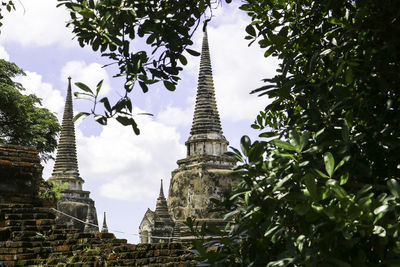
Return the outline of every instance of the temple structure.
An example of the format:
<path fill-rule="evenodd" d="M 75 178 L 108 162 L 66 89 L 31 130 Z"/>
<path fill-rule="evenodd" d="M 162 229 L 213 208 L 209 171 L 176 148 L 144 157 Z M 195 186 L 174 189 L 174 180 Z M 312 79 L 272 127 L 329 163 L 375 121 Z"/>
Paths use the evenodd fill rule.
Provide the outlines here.
<path fill-rule="evenodd" d="M 150 237 L 155 236 L 169 236 L 175 240 L 180 240 L 191 237 L 184 225 L 187 217 L 195 218 L 200 223 L 205 222 L 221 227 L 225 225 L 221 215 L 210 211 L 212 207 L 211 198 L 221 199 L 224 192 L 231 190 L 234 178 L 230 175 L 235 164 L 234 160 L 224 154 L 227 150 L 228 142 L 223 134 L 215 96 L 207 33 L 205 30 L 203 38 L 196 101 L 192 125 L 189 137 L 185 144 L 187 148 L 186 158 L 177 161 L 178 168 L 173 171 L 170 184 L 167 204 L 168 212 L 173 222 L 173 230 L 167 229 L 165 222 L 156 225 L 157 209 L 153 212 L 148 209 L 139 228 L 139 232 L 143 237 L 141 242 L 158 242 L 159 239 Z M 165 196 L 160 191 L 160 196 L 157 201 L 158 208 L 160 199 Z M 161 224 L 164 228 L 164 233 L 160 233 Z"/>
<path fill-rule="evenodd" d="M 156 208 L 154 212 L 148 209 L 140 225 L 140 242 L 143 243 L 169 242 L 173 241 L 173 233 L 175 224 L 169 212 L 166 198 L 165 198 L 163 190 L 163 184 L 161 179 L 160 193 L 156 203 Z"/>
<path fill-rule="evenodd" d="M 73 108 L 71 82 L 71 78 L 69 77 L 66 101 L 62 122 L 62 126 L 55 163 L 52 175 L 48 181 L 54 182 L 63 186 L 60 199 L 57 204 L 57 209 L 64 213 L 77 218 L 81 221 L 91 223 L 85 225 L 84 223 L 73 219 L 60 213 L 57 217 L 57 222 L 65 225 L 71 228 L 75 228 L 81 231 L 92 232 L 98 232 L 98 223 L 96 209 L 93 201 L 89 196 L 91 192 L 82 190 L 84 181 L 80 176 L 78 168 L 77 154 L 76 149 L 75 130 L 73 120 Z"/>

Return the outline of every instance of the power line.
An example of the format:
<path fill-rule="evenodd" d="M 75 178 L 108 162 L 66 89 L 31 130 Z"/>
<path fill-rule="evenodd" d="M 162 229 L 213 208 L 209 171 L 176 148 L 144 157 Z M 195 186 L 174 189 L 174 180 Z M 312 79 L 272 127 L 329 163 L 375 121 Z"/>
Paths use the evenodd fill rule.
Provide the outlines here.
<path fill-rule="evenodd" d="M 150 235 L 150 236 L 132 233 L 129 233 L 109 228 L 109 232 L 110 231 L 117 233 L 130 235 L 142 237 L 149 237 L 153 238 L 169 240 L 174 239 L 183 240 L 183 238 L 179 237 L 163 237 Z M 82 220 L 71 215 L 65 213 L 54 208 L 51 208 L 51 211 L 52 210 L 70 218 L 71 218 L 84 224 L 90 225 L 92 226 L 99 227 L 99 225 L 93 224 Z"/>

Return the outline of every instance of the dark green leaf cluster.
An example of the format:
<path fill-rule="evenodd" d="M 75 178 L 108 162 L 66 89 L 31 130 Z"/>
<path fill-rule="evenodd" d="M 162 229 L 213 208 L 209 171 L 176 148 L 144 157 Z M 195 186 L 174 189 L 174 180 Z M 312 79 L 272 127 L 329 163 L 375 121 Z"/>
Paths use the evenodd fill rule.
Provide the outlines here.
<path fill-rule="evenodd" d="M 47 109 L 40 107 L 41 103 L 39 98 L 34 95 L 24 95 L 19 91 L 24 90 L 21 84 L 14 82 L 12 79 L 19 75 L 24 75 L 23 71 L 13 63 L 0 59 L 0 142 L 19 145 L 32 146 L 36 148 L 40 153 L 42 159 L 46 161 L 51 158 L 50 153 L 54 151 L 57 145 L 56 138 L 60 130 L 60 126 L 55 115 Z"/>
<path fill-rule="evenodd" d="M 188 48 L 193 44 L 191 39 L 194 32 L 198 27 L 202 17 L 206 11 L 211 9 L 212 2 L 208 0 L 189 0 L 171 1 L 165 0 L 161 1 L 149 0 L 144 1 L 124 0 L 58 0 L 60 5 L 65 6 L 70 12 L 71 19 L 67 25 L 73 27 L 73 31 L 81 47 L 88 45 L 95 51 L 100 50 L 101 55 L 108 58 L 112 64 L 117 64 L 120 72 L 115 75 L 125 77 L 124 94 L 119 103 L 126 101 L 135 84 L 139 85 L 143 92 L 147 92 L 150 85 L 160 82 L 170 91 L 174 91 L 179 80 L 179 74 L 182 69 L 181 65 L 187 65 L 187 59 L 183 54 L 184 50 L 197 57 L 199 53 Z M 147 45 L 153 50 L 149 53 L 133 47 L 133 40 L 138 38 L 145 39 Z M 123 125 L 134 125 L 123 120 Z M 110 115 L 104 99 L 103 105 Z M 122 110 L 116 108 L 117 113 Z M 101 116 L 106 120 L 108 116 Z M 116 107 L 120 106 L 117 102 Z"/>
<path fill-rule="evenodd" d="M 235 172 L 242 179 L 230 197 L 222 203 L 229 212 L 226 217 L 228 235 L 205 246 L 209 249 L 195 247 L 206 264 L 232 266 L 394 266 L 400 265 L 400 182 L 400 101 L 398 88 L 400 84 L 400 26 L 398 5 L 396 1 L 332 1 L 328 0 L 312 1 L 258 1 L 248 0 L 240 7 L 252 18 L 252 23 L 246 27 L 247 39 L 258 44 L 265 49 L 265 56 L 276 56 L 282 61 L 276 77 L 265 79 L 266 85 L 253 91 L 261 96 L 267 95 L 272 101 L 257 117 L 252 127 L 262 131 L 260 137 L 268 139 L 251 143 L 247 136 L 242 138 L 240 151 L 236 149 L 229 153 L 241 163 Z"/>
<path fill-rule="evenodd" d="M 400 222 L 400 183 L 395 179 L 388 179 L 384 185 L 376 184 L 362 184 L 349 175 L 349 169 L 345 167 L 348 159 L 336 159 L 331 152 L 322 153 L 313 147 L 317 137 L 306 132 L 302 134 L 293 131 L 288 141 L 274 139 L 268 142 L 257 141 L 252 144 L 247 136 L 241 139 L 241 151 L 235 149 L 230 154 L 243 163 L 234 172 L 242 179 L 229 198 L 219 204 L 229 211 L 224 218 L 229 221 L 226 229 L 229 234 L 204 226 L 199 230 L 195 228 L 193 222 L 187 222 L 193 233 L 200 238 L 192 243 L 201 259 L 211 266 L 338 266 L 394 266 L 400 263 L 400 244 L 399 240 Z M 210 241 L 204 237 L 211 235 L 219 237 Z"/>
<path fill-rule="evenodd" d="M 135 134 L 138 135 L 140 134 L 140 130 L 138 126 L 133 117 L 132 108 L 132 103 L 130 98 L 126 96 L 120 99 L 115 105 L 111 106 L 111 105 L 107 97 L 103 97 L 98 102 L 99 93 L 103 84 L 103 79 L 97 85 L 95 91 L 89 88 L 87 85 L 80 82 L 75 83 L 76 86 L 80 88 L 83 92 L 74 92 L 75 96 L 79 99 L 88 99 L 93 101 L 94 105 L 90 113 L 88 112 L 80 112 L 74 117 L 74 121 L 82 117 L 86 117 L 93 114 L 96 121 L 102 125 L 106 125 L 109 118 L 115 117 L 118 122 L 125 126 L 131 126 Z M 96 105 L 101 102 L 105 107 L 104 115 L 98 114 L 96 111 Z M 148 113 L 140 113 L 139 115 L 153 115 Z"/>

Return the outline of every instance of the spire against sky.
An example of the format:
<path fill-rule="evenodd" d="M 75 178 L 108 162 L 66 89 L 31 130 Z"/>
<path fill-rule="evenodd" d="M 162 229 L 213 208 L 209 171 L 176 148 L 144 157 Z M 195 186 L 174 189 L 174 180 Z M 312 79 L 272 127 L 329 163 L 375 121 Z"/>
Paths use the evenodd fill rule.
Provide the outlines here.
<path fill-rule="evenodd" d="M 201 53 L 198 82 L 197 89 L 196 102 L 194 110 L 194 116 L 192 125 L 190 133 L 192 135 L 196 134 L 215 133 L 222 133 L 221 125 L 215 97 L 215 92 L 212 73 L 211 61 L 208 41 L 207 32 L 206 30 L 203 37 Z"/>
<path fill-rule="evenodd" d="M 73 184 L 74 185 L 68 184 L 68 186 L 73 186 L 73 189 L 77 185 L 77 189 L 82 190 L 82 186 L 83 180 L 79 175 L 79 170 L 78 165 L 76 148 L 75 131 L 75 127 L 73 123 L 73 107 L 72 94 L 71 79 L 72 78 L 68 77 L 68 85 L 64 111 L 63 114 L 62 127 L 58 143 L 57 152 L 54 169 L 52 175 L 54 179 L 61 178 L 61 179 L 66 178 L 68 183 L 70 179 L 71 180 L 75 180 Z"/>
<path fill-rule="evenodd" d="M 98 214 L 107 211 L 109 231 L 113 229 L 129 233 L 137 233 L 139 223 L 148 206 L 154 206 L 159 192 L 159 180 L 163 178 L 167 189 L 171 177 L 170 172 L 177 167 L 176 160 L 183 158 L 185 154 L 184 142 L 189 135 L 193 113 L 200 57 L 188 56 L 188 65 L 184 67 L 180 82 L 175 92 L 171 93 L 159 85 L 152 87 L 146 95 L 137 89 L 133 96 L 135 113 L 150 112 L 155 116 L 137 116 L 142 135 L 136 137 L 131 129 L 125 128 L 112 121 L 104 129 L 88 118 L 76 125 L 76 137 L 80 174 L 85 180 L 85 189 L 91 192 L 91 197 L 95 200 Z M 80 81 L 94 87 L 100 79 L 104 79 L 104 94 L 116 99 L 122 91 L 123 85 L 122 80 L 111 77 L 116 73 L 112 68 L 101 68 L 106 62 L 96 53 L 87 48 L 80 48 L 76 40 L 71 40 L 73 36 L 70 29 L 65 28 L 65 23 L 68 19 L 68 12 L 56 6 L 56 0 L 21 0 L 16 2 L 17 11 L 5 15 L 0 37 L 0 57 L 10 60 L 24 69 L 27 75 L 18 79 L 26 89 L 26 93 L 34 93 L 43 99 L 42 104 L 55 112 L 61 121 L 67 90 L 67 77 L 72 76 L 72 83 Z M 237 5 L 224 5 L 213 12 L 215 16 L 208 27 L 208 36 L 214 74 L 215 92 L 224 133 L 231 146 L 239 147 L 240 137 L 245 134 L 255 137 L 258 133 L 249 127 L 257 114 L 267 103 L 267 99 L 249 95 L 249 91 L 262 85 L 261 79 L 272 76 L 277 66 L 276 61 L 264 59 L 262 51 L 255 44 L 248 49 L 244 30 L 249 21 L 246 14 L 237 9 Z M 75 112 L 88 110 L 90 103 L 80 100 L 74 100 Z M 202 33 L 200 29 L 194 37 L 194 49 L 200 51 Z M 45 167 L 44 175 L 46 179 L 50 176 L 54 162 L 49 162 Z M 137 242 L 137 236 L 115 233 L 119 237 L 127 238 L 132 242 Z"/>

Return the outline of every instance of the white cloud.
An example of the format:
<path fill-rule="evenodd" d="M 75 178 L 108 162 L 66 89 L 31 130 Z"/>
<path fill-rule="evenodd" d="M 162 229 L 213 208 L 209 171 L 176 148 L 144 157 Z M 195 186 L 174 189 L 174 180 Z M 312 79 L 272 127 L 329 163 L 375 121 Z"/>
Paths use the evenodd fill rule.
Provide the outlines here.
<path fill-rule="evenodd" d="M 3 60 L 9 61 L 10 56 L 9 55 L 3 46 L 0 45 L 0 59 L 5 59 Z"/>
<path fill-rule="evenodd" d="M 73 82 L 82 82 L 89 86 L 93 90 L 95 90 L 97 84 L 100 80 L 104 80 L 101 91 L 100 90 L 100 95 L 106 95 L 111 89 L 109 76 L 105 68 L 102 68 L 102 64 L 94 63 L 88 64 L 83 61 L 68 61 L 63 67 L 61 71 L 61 80 L 65 82 L 67 81 L 67 77 L 71 76 Z"/>
<path fill-rule="evenodd" d="M 11 12 L 4 12 L 4 16 L 2 30 L 2 40 L 15 42 L 25 46 L 30 46 L 34 45 L 39 46 L 46 46 L 56 44 L 65 47 L 78 46 L 76 41 L 71 40 L 73 36 L 71 29 L 66 28 L 66 22 L 70 19 L 68 13 L 64 7 L 56 7 L 58 1 L 52 0 L 41 0 L 39 1 L 25 0 L 15 1 L 16 6 L 16 10 Z"/>
<path fill-rule="evenodd" d="M 177 132 L 175 128 L 167 126 L 155 120 L 151 117 L 143 116 L 138 116 L 137 121 L 141 130 L 141 134 L 137 137 L 130 127 L 124 127 L 111 119 L 108 125 L 104 128 L 99 136 L 93 136 L 85 137 L 78 129 L 77 134 L 77 143 L 80 172 L 86 181 L 100 183 L 100 194 L 106 198 L 133 201 L 142 201 L 147 200 L 154 201 L 159 187 L 160 179 L 169 180 L 171 171 L 177 167 L 176 160 L 184 157 L 185 153 L 185 146 L 179 143 L 180 136 Z M 135 109 L 134 113 L 142 112 L 141 110 Z M 168 184 L 164 184 L 165 188 L 168 188 Z"/>
<path fill-rule="evenodd" d="M 244 30 L 249 21 L 243 14 L 236 10 L 233 15 L 227 17 L 236 18 L 229 23 L 224 15 L 216 18 L 222 18 L 225 23 L 220 23 L 217 27 L 208 29 L 211 54 L 213 61 L 214 79 L 215 83 L 217 100 L 222 118 L 227 118 L 233 121 L 242 120 L 253 120 L 260 110 L 264 109 L 267 103 L 266 97 L 259 98 L 255 95 L 249 95 L 250 91 L 264 85 L 261 81 L 264 78 L 271 77 L 274 75 L 277 65 L 277 61 L 272 59 L 265 59 L 262 51 L 256 43 L 248 48 L 248 41 L 244 40 L 245 32 Z"/>
<path fill-rule="evenodd" d="M 191 106 L 184 109 L 177 107 L 169 105 L 168 106 L 168 107 L 157 115 L 158 120 L 162 123 L 169 126 L 189 126 L 192 120 L 194 106 Z"/>
<path fill-rule="evenodd" d="M 42 106 L 48 108 L 51 112 L 56 112 L 59 119 L 62 117 L 62 112 L 64 105 L 64 99 L 61 94 L 59 90 L 54 89 L 53 86 L 49 83 L 42 81 L 42 75 L 35 72 L 26 71 L 26 76 L 20 76 L 15 79 L 16 81 L 21 83 L 26 90 L 21 93 L 28 94 L 34 94 L 42 99 Z"/>

